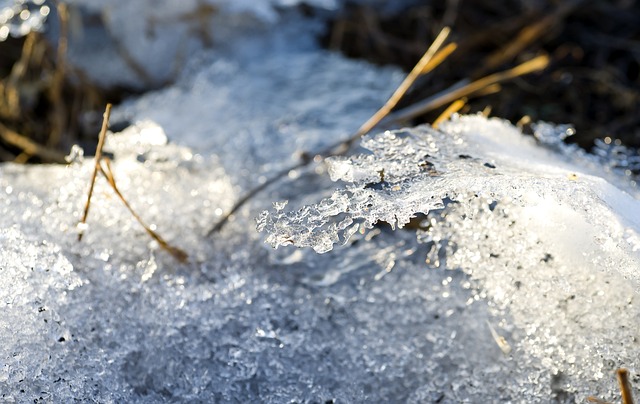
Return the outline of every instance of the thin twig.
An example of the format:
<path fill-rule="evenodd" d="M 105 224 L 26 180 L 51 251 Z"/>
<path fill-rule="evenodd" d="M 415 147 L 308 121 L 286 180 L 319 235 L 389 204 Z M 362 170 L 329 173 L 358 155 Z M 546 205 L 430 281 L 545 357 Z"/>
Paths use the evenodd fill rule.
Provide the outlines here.
<path fill-rule="evenodd" d="M 135 212 L 129 203 L 124 197 L 118 188 L 111 167 L 109 158 L 105 158 L 100 161 L 99 167 L 101 172 L 107 180 L 110 186 L 132 215 L 151 237 L 158 242 L 161 247 L 168 252 L 175 258 L 182 263 L 186 263 L 188 259 L 187 253 L 180 249 L 171 245 L 167 242 L 158 234 L 145 224 L 141 217 Z"/>
<path fill-rule="evenodd" d="M 87 201 L 84 209 L 84 213 L 80 225 L 85 224 L 88 214 L 92 195 L 97 176 L 98 171 L 105 177 L 110 186 L 132 215 L 152 238 L 158 242 L 161 247 L 182 263 L 188 262 L 188 254 L 179 248 L 172 246 L 167 242 L 158 234 L 150 228 L 134 210 L 118 188 L 111 167 L 109 158 L 103 158 L 102 154 L 107 132 L 112 104 L 107 104 L 103 118 L 102 127 L 99 136 L 98 144 L 95 157 L 94 168 L 90 185 Z M 83 226 L 79 226 L 80 230 L 78 237 L 78 241 L 82 240 L 83 232 Z"/>
<path fill-rule="evenodd" d="M 611 404 L 610 402 L 603 400 L 600 399 L 594 396 L 589 396 L 585 399 L 588 401 L 592 403 L 599 404 Z"/>
<path fill-rule="evenodd" d="M 629 381 L 629 371 L 624 368 L 619 368 L 616 372 L 618 382 L 621 395 L 622 404 L 634 404 L 631 385 Z M 612 404 L 594 396 L 587 396 L 587 401 L 598 404 Z"/>
<path fill-rule="evenodd" d="M 409 120 L 453 101 L 460 98 L 469 96 L 492 85 L 547 68 L 550 59 L 545 55 L 541 55 L 510 69 L 489 75 L 469 83 L 461 82 L 435 95 L 393 114 L 388 117 L 389 122 L 400 122 Z M 383 120 L 382 124 L 388 123 Z"/>
<path fill-rule="evenodd" d="M 450 55 L 456 48 L 456 44 L 450 44 L 440 53 L 440 57 L 434 59 L 435 54 L 442 45 L 450 33 L 450 27 L 444 27 L 432 44 L 422 57 L 384 105 L 357 130 L 356 135 L 358 138 L 367 133 L 381 121 L 384 117 L 388 115 L 420 75 L 426 74 L 432 70 Z"/>
<path fill-rule="evenodd" d="M 540 37 L 550 32 L 556 26 L 580 4 L 583 0 L 572 0 L 574 1 L 560 2 L 557 8 L 552 12 L 544 17 L 522 28 L 514 38 L 499 49 L 488 56 L 482 69 L 486 72 L 497 67 L 506 62 L 513 59 L 531 44 L 535 42 Z"/>
<path fill-rule="evenodd" d="M 6 117 L 14 119 L 20 118 L 22 111 L 20 100 L 19 84 L 26 74 L 31 60 L 33 56 L 37 41 L 38 33 L 32 32 L 26 36 L 22 49 L 20 57 L 13 65 L 10 73 L 8 77 L 0 82 L 0 97 L 2 98 L 0 102 L 0 113 Z"/>
<path fill-rule="evenodd" d="M 383 120 L 397 104 L 418 77 L 431 71 L 445 60 L 456 48 L 456 44 L 451 44 L 439 51 L 450 32 L 450 28 L 444 27 L 432 44 L 409 74 L 392 95 L 387 102 L 352 135 L 346 139 L 330 146 L 316 155 L 322 158 L 338 155 L 346 152 L 355 141 L 366 134 Z M 249 200 L 272 184 L 278 181 L 292 171 L 309 165 L 314 159 L 303 159 L 302 161 L 279 172 L 263 183 L 252 189 L 240 199 L 233 206 L 206 234 L 207 238 L 222 229 L 233 215 Z"/>
<path fill-rule="evenodd" d="M 18 133 L 1 123 L 0 124 L 0 138 L 7 143 L 19 148 L 27 155 L 32 156 L 37 156 L 48 162 L 59 163 L 65 163 L 64 154 L 49 148 L 45 147 L 34 142 L 25 136 Z"/>
<path fill-rule="evenodd" d="M 84 208 L 84 212 L 79 227 L 78 241 L 81 241 L 83 236 L 83 225 L 85 225 L 89 211 L 93 191 L 98 171 L 100 170 L 100 159 L 101 159 L 109 121 L 112 105 L 108 102 L 103 116 L 103 120 L 95 156 L 94 161 L 94 169 L 91 180 L 87 200 Z"/>
<path fill-rule="evenodd" d="M 48 146 L 58 146 L 65 127 L 66 113 L 66 104 L 62 98 L 62 90 L 64 83 L 66 68 L 66 56 L 68 44 L 68 25 L 69 15 L 66 3 L 60 2 L 56 4 L 60 26 L 60 32 L 56 54 L 56 60 L 55 69 L 50 84 L 48 95 L 53 107 L 51 113 L 51 128 L 49 138 L 47 142 Z"/>
<path fill-rule="evenodd" d="M 444 122 L 448 119 L 455 113 L 459 111 L 465 106 L 466 102 L 466 98 L 462 98 L 457 100 L 452 103 L 433 121 L 432 126 L 433 128 L 437 129 L 440 123 Z"/>
<path fill-rule="evenodd" d="M 621 393 L 622 400 L 622 404 L 634 404 L 631 386 L 629 380 L 629 371 L 623 368 L 619 368 L 616 373 Z"/>

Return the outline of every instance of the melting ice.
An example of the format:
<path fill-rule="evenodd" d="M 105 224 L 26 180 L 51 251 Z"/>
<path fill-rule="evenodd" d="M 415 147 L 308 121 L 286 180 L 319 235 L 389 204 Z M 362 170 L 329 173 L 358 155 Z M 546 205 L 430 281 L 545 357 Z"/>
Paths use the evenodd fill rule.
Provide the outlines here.
<path fill-rule="evenodd" d="M 303 24 L 283 18 L 275 33 L 237 44 L 236 51 L 195 60 L 174 86 L 130 100 L 115 111 L 113 118 L 132 121 L 131 127 L 107 138 L 117 185 L 143 219 L 171 243 L 189 252 L 189 264 L 178 264 L 146 235 L 102 179 L 98 181 L 83 243 L 76 242 L 77 227 L 94 162 L 79 158 L 67 167 L 0 165 L 0 397 L 6 402 L 322 402 L 582 402 L 589 395 L 616 402 L 615 368 L 628 367 L 637 388 L 638 344 L 638 191 L 631 179 L 618 171 L 634 161 L 617 148 L 615 165 L 605 150 L 596 158 L 554 141 L 569 129 L 540 124 L 537 142 L 502 120 L 461 116 L 435 130 L 426 126 L 374 134 L 361 142 L 368 152 L 329 160 L 326 172 L 297 172 L 249 204 L 222 233 L 209 239 L 202 236 L 244 191 L 290 162 L 298 151 L 312 151 L 347 135 L 380 105 L 398 82 L 397 72 L 343 59 L 314 48 L 299 29 Z M 256 233 L 253 218 L 276 202 L 285 201 L 259 219 L 265 233 Z M 327 254 L 290 247 L 274 250 L 263 244 L 265 235 L 273 245 L 309 246 Z"/>

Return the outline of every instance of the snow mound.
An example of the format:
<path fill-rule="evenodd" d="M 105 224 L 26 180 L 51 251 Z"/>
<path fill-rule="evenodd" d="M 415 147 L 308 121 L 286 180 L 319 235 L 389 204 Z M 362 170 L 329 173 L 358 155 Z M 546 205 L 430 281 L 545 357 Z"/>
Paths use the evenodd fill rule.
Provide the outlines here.
<path fill-rule="evenodd" d="M 363 156 L 333 161 L 332 176 L 352 180 L 363 189 L 394 195 L 393 185 L 380 184 L 379 170 L 385 169 L 385 181 L 397 184 L 405 169 L 413 170 L 408 181 L 427 183 L 451 168 L 462 170 L 447 177 L 448 185 L 465 184 L 469 189 L 454 188 L 438 209 L 430 211 L 418 233 L 360 227 L 347 247 L 330 254 L 266 249 L 243 215 L 212 240 L 201 237 L 217 214 L 229 208 L 237 194 L 218 157 L 203 157 L 186 148 L 169 143 L 161 126 L 146 120 L 108 138 L 107 151 L 113 155 L 113 170 L 120 189 L 140 215 L 166 239 L 189 253 L 189 264 L 179 264 L 151 240 L 102 180 L 98 180 L 84 240 L 77 243 L 77 224 L 93 163 L 79 157 L 69 166 L 26 167 L 7 164 L 0 167 L 0 289 L 5 309 L 1 323 L 0 392 L 8 402 L 90 400 L 105 402 L 261 401 L 346 401 L 460 402 L 465 400 L 578 402 L 592 394 L 611 400 L 616 390 L 612 371 L 622 365 L 634 371 L 639 354 L 636 337 L 638 287 L 623 276 L 637 280 L 638 252 L 633 250 L 635 199 L 610 182 L 565 160 L 570 158 L 543 148 L 502 121 L 464 116 L 434 131 L 425 127 L 381 134 L 364 142 L 387 160 Z M 419 200 L 397 198 L 396 225 L 404 222 Z M 409 159 L 408 145 L 429 149 L 428 164 Z M 584 203 L 557 196 L 560 181 Z M 326 183 L 309 183 L 311 197 L 328 192 Z M 309 198 L 290 191 L 291 205 Z M 430 136 L 444 143 L 439 147 L 421 141 Z M 485 178 L 492 191 L 476 194 Z M 331 220 L 338 214 L 333 207 L 322 210 Z M 490 146 L 484 136 L 504 137 Z M 454 153 L 452 158 L 440 157 L 445 149 Z M 353 221 L 370 220 L 363 213 Z M 604 227 L 594 235 L 595 223 Z"/>
<path fill-rule="evenodd" d="M 589 159 L 585 153 L 572 157 L 568 152 L 556 154 L 547 148 L 536 145 L 533 138 L 524 136 L 515 128 L 506 122 L 496 119 L 487 120 L 478 116 L 464 116 L 444 124 L 437 131 L 428 126 L 412 129 L 390 131 L 363 139 L 362 145 L 370 154 L 328 159 L 328 170 L 332 180 L 347 182 L 347 186 L 317 204 L 304 207 L 292 213 L 279 209 L 275 213 L 263 212 L 258 222 L 258 229 L 268 231 L 267 241 L 275 247 L 288 244 L 313 248 L 318 252 L 328 252 L 336 242 L 346 243 L 360 228 L 369 229 L 379 222 L 389 223 L 392 228 L 405 226 L 417 213 L 426 214 L 433 210 L 444 208 L 446 200 L 464 203 L 476 198 L 499 201 L 506 200 L 518 207 L 529 209 L 540 204 L 577 213 L 562 224 L 562 214 L 551 217 L 558 224 L 572 228 L 578 219 L 591 229 L 590 233 L 581 235 L 597 243 L 631 251 L 640 249 L 637 238 L 640 221 L 636 214 L 639 202 L 630 193 L 637 193 L 633 182 L 612 172 L 597 172 L 597 158 Z M 625 274 L 640 279 L 637 273 L 629 271 Z M 548 126 L 541 125 L 541 130 L 549 130 Z M 563 128 L 558 133 L 564 133 L 569 129 Z"/>
<path fill-rule="evenodd" d="M 400 79 L 398 72 L 348 60 L 317 49 L 313 42 L 315 23 L 289 16 L 290 1 L 125 2 L 117 0 L 73 2 L 98 25 L 84 26 L 85 44 L 72 50 L 93 73 L 112 83 L 162 82 L 172 75 L 183 51 L 189 60 L 180 78 L 171 86 L 132 99 L 115 108 L 112 123 L 132 123 L 123 132 L 109 135 L 106 148 L 119 189 L 142 219 L 168 242 L 188 252 L 189 263 L 179 263 L 160 248 L 126 210 L 103 178 L 98 178 L 82 243 L 77 241 L 78 225 L 94 164 L 76 148 L 70 166 L 0 165 L 0 296 L 4 305 L 0 323 L 0 402 L 410 402 L 581 402 L 590 394 L 613 402 L 618 395 L 613 373 L 617 367 L 629 367 L 635 387 L 638 371 L 638 193 L 631 177 L 619 174 L 637 168 L 637 160 L 618 145 L 601 144 L 595 157 L 560 143 L 572 129 L 541 124 L 536 128 L 537 143 L 502 120 L 462 116 L 436 130 L 426 127 L 381 133 L 362 141 L 369 154 L 337 158 L 313 171 L 298 170 L 250 202 L 221 232 L 208 239 L 202 235 L 248 190 L 299 158 L 347 136 L 381 105 Z M 324 255 L 310 249 L 266 248 L 251 219 L 276 199 L 276 211 L 263 214 L 260 223 L 275 245 L 295 243 L 327 251 L 338 241 L 348 244 Z M 214 24 L 214 55 L 196 55 Z M 338 192 L 328 176 L 345 184 Z M 288 206 L 306 206 L 300 212 L 286 212 Z M 334 2 L 317 0 L 315 6 L 329 7 Z M 408 230 L 393 231 L 379 220 Z"/>

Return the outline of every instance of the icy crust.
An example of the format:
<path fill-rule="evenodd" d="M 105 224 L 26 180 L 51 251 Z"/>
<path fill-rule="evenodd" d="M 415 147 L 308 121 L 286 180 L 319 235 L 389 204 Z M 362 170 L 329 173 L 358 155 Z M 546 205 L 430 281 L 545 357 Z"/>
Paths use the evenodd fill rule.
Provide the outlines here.
<path fill-rule="evenodd" d="M 81 285 L 82 281 L 73 271 L 73 266 L 60 252 L 59 246 L 33 237 L 26 236 L 16 227 L 0 228 L 0 245 L 2 249 L 0 256 L 0 302 L 2 306 L 2 316 L 0 316 L 0 332 L 3 341 L 0 345 L 0 384 L 2 392 L 11 394 L 2 396 L 4 401 L 12 397 L 9 386 L 19 386 L 22 381 L 37 378 L 41 368 L 28 366 L 28 364 L 37 361 L 44 367 L 50 359 L 48 350 L 53 348 L 61 340 L 70 339 L 69 329 L 59 322 L 61 307 L 66 303 L 66 293 Z"/>
<path fill-rule="evenodd" d="M 480 290 L 465 303 L 486 299 L 491 317 L 502 320 L 496 342 L 519 369 L 511 374 L 513 386 L 521 387 L 511 400 L 536 401 L 581 402 L 588 394 L 612 400 L 619 394 L 609 380 L 619 366 L 636 371 L 640 355 L 636 333 L 640 311 L 635 303 L 640 289 L 640 225 L 637 213 L 640 209 L 635 182 L 615 166 L 556 141 L 573 131 L 569 126 L 538 125 L 537 139 L 526 137 L 505 121 L 465 115 L 441 126 L 439 130 L 423 127 L 388 132 L 364 139 L 362 145 L 372 153 L 328 161 L 331 178 L 348 184 L 320 202 L 289 212 L 285 203 L 277 203 L 274 211 L 261 213 L 257 228 L 268 231 L 267 241 L 274 245 L 312 246 L 316 252 L 329 251 L 334 243 L 357 239 L 339 254 L 360 247 L 377 228 L 370 229 L 381 220 L 400 228 L 420 211 L 417 234 L 429 268 L 465 273 Z"/>
<path fill-rule="evenodd" d="M 104 149 L 111 160 L 111 168 L 119 190 L 147 225 L 156 230 L 169 242 L 179 247 L 183 244 L 194 244 L 209 227 L 212 222 L 231 206 L 235 192 L 227 176 L 214 157 L 204 157 L 187 148 L 168 143 L 166 135 L 160 126 L 151 121 L 141 121 L 116 134 L 109 133 Z M 4 212 L 0 217 L 0 228 L 8 228 L 17 223 L 25 234 L 38 234 L 81 257 L 96 256 L 112 257 L 119 254 L 121 258 L 148 254 L 162 251 L 128 211 L 102 176 L 97 177 L 82 244 L 76 240 L 94 166 L 92 159 L 84 159 L 81 152 L 76 151 L 74 160 L 69 166 L 37 166 L 3 165 L 0 180 L 0 188 Z M 126 235 L 131 237 L 127 242 L 114 245 L 113 241 L 127 240 Z M 185 198 L 189 198 L 189 204 L 184 203 Z"/>
<path fill-rule="evenodd" d="M 290 43 L 293 39 L 289 33 L 278 38 L 268 38 L 247 43 L 246 53 L 251 57 L 236 56 L 220 59 L 199 67 L 189 76 L 170 88 L 145 94 L 132 102 L 116 107 L 114 119 L 138 121 L 149 118 L 160 125 L 171 140 L 199 151 L 217 155 L 229 176 L 244 189 L 250 189 L 274 173 L 299 161 L 300 152 L 314 153 L 342 139 L 370 116 L 402 78 L 396 69 L 372 69 L 365 64 L 346 59 L 339 55 L 318 51 L 282 49 L 281 42 Z"/>
<path fill-rule="evenodd" d="M 107 147 L 119 188 L 139 214 L 167 240 L 189 252 L 189 264 L 179 264 L 152 242 L 102 179 L 98 179 L 84 240 L 77 243 L 77 227 L 94 162 L 78 153 L 69 167 L 0 165 L 0 292 L 5 315 L 0 320 L 0 400 L 8 402 L 245 402 L 520 402 L 581 402 L 589 394 L 613 401 L 617 391 L 612 371 L 618 366 L 636 367 L 637 290 L 616 271 L 604 272 L 599 268 L 638 268 L 634 257 L 610 239 L 606 231 L 594 240 L 591 225 L 574 207 L 527 194 L 526 204 L 459 193 L 457 200 L 426 216 L 429 226 L 417 236 L 413 233 L 373 228 L 339 254 L 317 254 L 307 249 L 266 249 L 244 214 L 211 239 L 202 236 L 219 212 L 226 211 L 237 195 L 219 159 L 200 156 L 187 148 L 168 143 L 163 129 L 151 121 L 140 121 L 121 133 L 109 135 Z M 331 173 L 370 184 L 384 167 L 394 183 L 402 176 L 402 158 L 392 164 Z M 635 208 L 633 199 L 625 201 L 603 180 L 598 191 L 618 210 Z M 377 144 L 388 157 L 395 155 L 410 136 L 386 137 Z M 502 121 L 471 120 L 478 132 L 504 127 Z M 414 170 L 426 180 L 443 168 L 435 166 Z M 290 195 L 292 206 L 304 198 L 297 190 Z M 554 183 L 549 170 L 540 188 Z M 497 345 L 491 330 L 507 342 Z M 452 151 L 457 151 L 459 137 L 453 136 Z"/>
<path fill-rule="evenodd" d="M 457 268 L 468 274 L 481 285 L 489 300 L 492 314 L 499 318 L 504 318 L 502 335 L 510 345 L 513 357 L 522 368 L 550 370 L 549 374 L 539 373 L 553 392 L 559 402 L 581 402 L 581 397 L 593 395 L 614 401 L 619 394 L 614 387 L 606 383 L 618 367 L 637 369 L 640 352 L 637 342 L 637 326 L 640 310 L 634 303 L 638 297 L 638 283 L 629 281 L 638 278 L 638 255 L 631 253 L 621 245 L 611 245 L 617 238 L 608 238 L 598 234 L 582 215 L 571 207 L 539 199 L 523 206 L 477 197 L 458 203 L 452 203 L 444 210 L 430 213 L 427 217 L 428 229 L 418 231 L 418 239 L 427 246 L 427 263 L 443 268 Z"/>
<path fill-rule="evenodd" d="M 510 376 L 517 368 L 515 362 L 507 361 L 493 341 L 483 318 L 502 329 L 483 303 L 476 303 L 477 289 L 462 271 L 426 271 L 414 237 L 371 233 L 369 241 L 338 256 L 309 254 L 280 257 L 261 247 L 262 241 L 242 215 L 213 240 L 201 237 L 218 210 L 226 210 L 236 196 L 217 159 L 201 157 L 186 148 L 167 143 L 163 130 L 148 120 L 109 137 L 106 149 L 113 159 L 113 170 L 120 189 L 144 220 L 169 241 L 189 252 L 190 263 L 182 266 L 152 242 L 99 177 L 83 241 L 77 242 L 77 227 L 94 162 L 78 154 L 69 167 L 0 165 L 0 280 L 3 314 L 0 320 L 0 400 L 4 402 L 209 402 L 415 402 L 457 402 L 470 398 L 510 400 L 513 396 Z M 527 398 L 549 395 L 544 386 L 524 393 Z M 536 386 L 524 379 L 524 386 Z"/>
<path fill-rule="evenodd" d="M 498 200 L 506 198 L 521 207 L 538 198 L 567 206 L 581 213 L 603 239 L 610 239 L 631 250 L 639 249 L 637 234 L 640 220 L 633 214 L 639 203 L 628 193 L 611 185 L 591 167 L 574 162 L 569 154 L 560 155 L 537 145 L 533 138 L 527 138 L 505 121 L 466 115 L 444 124 L 437 131 L 429 126 L 388 132 L 364 139 L 361 145 L 372 153 L 328 159 L 328 169 L 332 180 L 346 182 L 346 186 L 334 192 L 331 197 L 293 212 L 278 209 L 273 212 L 263 212 L 258 219 L 258 230 L 267 232 L 266 241 L 274 247 L 291 244 L 300 247 L 312 247 L 318 252 L 328 252 L 336 242 L 345 242 L 360 228 L 370 228 L 378 222 L 385 222 L 394 227 L 404 227 L 416 214 L 442 208 L 446 199 L 463 201 L 471 197 L 481 196 Z M 608 179 L 614 178 L 630 192 L 635 192 L 629 181 L 622 180 L 613 173 L 601 173 Z"/>

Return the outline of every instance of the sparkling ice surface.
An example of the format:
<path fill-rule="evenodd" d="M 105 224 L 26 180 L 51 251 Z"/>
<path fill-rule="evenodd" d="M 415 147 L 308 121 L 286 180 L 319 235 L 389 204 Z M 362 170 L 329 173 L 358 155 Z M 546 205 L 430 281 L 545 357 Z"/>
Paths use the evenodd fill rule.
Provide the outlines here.
<path fill-rule="evenodd" d="M 434 130 L 428 126 L 374 134 L 362 140 L 362 149 L 352 156 L 332 158 L 326 165 L 296 172 L 256 198 L 217 235 L 203 236 L 240 195 L 295 160 L 298 153 L 317 150 L 350 134 L 381 104 L 401 79 L 398 72 L 344 59 L 316 49 L 298 21 L 282 14 L 273 33 L 238 39 L 226 52 L 194 59 L 173 86 L 129 100 L 114 111 L 113 121 L 131 121 L 130 127 L 107 138 L 115 180 L 135 211 L 167 241 L 189 253 L 189 262 L 181 265 L 157 245 L 131 216 L 103 179 L 99 177 L 82 243 L 77 241 L 78 225 L 94 163 L 75 148 L 70 166 L 0 165 L 0 402 L 336 402 L 456 403 L 461 402 L 582 402 L 589 395 L 616 402 L 615 368 L 628 367 L 638 395 L 640 259 L 638 190 L 623 165 L 634 161 L 625 151 L 602 148 L 592 156 L 556 141 L 570 134 L 571 128 L 541 123 L 536 127 L 537 141 L 502 120 L 460 116 Z"/>

